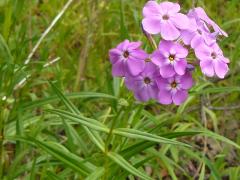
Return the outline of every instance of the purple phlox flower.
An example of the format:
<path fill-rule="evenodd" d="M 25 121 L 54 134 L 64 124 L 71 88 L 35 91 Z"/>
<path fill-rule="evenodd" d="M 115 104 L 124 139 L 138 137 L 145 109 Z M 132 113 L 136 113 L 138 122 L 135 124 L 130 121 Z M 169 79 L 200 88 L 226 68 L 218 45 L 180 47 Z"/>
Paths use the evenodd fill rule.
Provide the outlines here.
<path fill-rule="evenodd" d="M 163 2 L 159 4 L 155 1 L 148 1 L 143 9 L 143 14 L 144 18 L 142 22 L 142 23 L 144 30 L 150 34 L 158 34 L 160 33 L 163 39 L 168 40 L 176 40 L 180 35 L 180 30 L 187 29 L 189 28 L 189 20 L 187 16 L 181 13 L 179 13 L 180 9 L 180 5 L 176 3 L 168 2 Z"/>
<path fill-rule="evenodd" d="M 188 14 L 188 16 L 193 17 L 197 20 L 199 21 L 203 21 L 209 28 L 209 26 L 213 28 L 215 36 L 220 35 L 227 37 L 228 37 L 228 34 L 217 25 L 213 20 L 209 18 L 205 11 L 200 7 L 196 7 L 198 8 L 191 9 Z"/>
<path fill-rule="evenodd" d="M 176 42 L 166 41 L 164 40 L 160 42 L 158 50 L 155 51 L 152 56 L 152 62 L 158 66 L 160 71 L 160 73 L 163 78 L 167 78 L 172 77 L 176 74 L 181 75 L 185 74 L 186 66 L 187 68 L 187 63 L 186 58 L 188 54 L 188 50 L 181 45 Z"/>
<path fill-rule="evenodd" d="M 125 79 L 125 83 L 128 89 L 133 91 L 136 99 L 140 101 L 145 102 L 151 99 L 157 99 L 158 91 L 159 91 L 156 82 L 156 78 L 160 76 L 156 66 L 151 62 L 146 62 L 146 64 L 144 70 L 137 76 L 127 76 Z"/>
<path fill-rule="evenodd" d="M 166 105 L 174 103 L 175 105 L 179 105 L 181 104 L 187 99 L 188 95 L 188 89 L 192 88 L 193 82 L 192 76 L 190 72 L 186 72 L 183 76 L 176 75 L 173 77 L 165 79 L 166 78 L 161 78 L 161 77 L 157 79 L 157 83 L 158 87 L 160 90 L 158 95 L 158 99 L 161 104 L 166 104 Z"/>
<path fill-rule="evenodd" d="M 203 42 L 207 44 L 207 45 L 211 45 L 214 43 L 216 43 L 216 39 L 215 35 L 212 34 L 208 28 L 204 23 L 200 21 L 196 21 L 196 19 L 191 17 L 190 20 L 191 27 L 190 28 L 186 30 L 183 30 L 182 29 L 180 38 L 183 40 L 184 44 L 189 45 L 191 45 L 192 48 L 196 48 L 196 47 L 198 44 Z"/>
<path fill-rule="evenodd" d="M 145 64 L 144 60 L 145 60 L 148 55 L 143 51 L 140 47 L 142 43 L 140 42 L 129 42 L 129 40 L 125 40 L 124 42 L 120 43 L 117 47 L 110 50 L 109 53 L 109 57 L 112 64 L 112 75 L 115 76 L 125 76 L 129 74 L 135 76 L 139 74 L 139 73 L 143 71 Z"/>
<path fill-rule="evenodd" d="M 195 53 L 197 57 L 200 61 L 200 66 L 203 73 L 207 76 L 212 77 L 216 74 L 219 78 L 224 78 L 227 73 L 229 69 L 228 67 L 229 59 L 225 57 L 224 56 L 222 51 L 218 45 L 217 43 L 213 44 L 212 46 L 208 46 L 202 43 L 196 48 Z"/>

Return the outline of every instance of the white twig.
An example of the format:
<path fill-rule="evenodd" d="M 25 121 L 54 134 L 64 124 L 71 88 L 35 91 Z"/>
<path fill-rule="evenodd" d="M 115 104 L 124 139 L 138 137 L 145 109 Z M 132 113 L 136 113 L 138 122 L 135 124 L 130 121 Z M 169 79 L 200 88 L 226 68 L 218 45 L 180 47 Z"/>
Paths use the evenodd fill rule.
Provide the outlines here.
<path fill-rule="evenodd" d="M 45 68 L 55 63 L 61 59 L 62 58 L 58 57 L 49 62 L 43 65 L 43 68 Z"/>
<path fill-rule="evenodd" d="M 31 60 L 31 59 L 42 42 L 43 40 L 51 30 L 58 21 L 62 16 L 68 8 L 73 1 L 74 0 L 68 0 L 68 1 L 64 6 L 60 12 L 58 14 L 53 20 L 49 26 L 44 32 L 41 36 L 40 38 L 34 47 L 31 52 L 28 56 L 24 63 L 26 66 Z"/>
<path fill-rule="evenodd" d="M 27 75 L 26 77 L 22 79 L 19 83 L 15 85 L 14 90 L 16 90 L 24 85 L 28 78 L 32 76 L 31 75 Z"/>
<path fill-rule="evenodd" d="M 23 87 L 24 86 L 26 81 L 31 77 L 31 74 L 28 75 L 19 82 L 19 83 L 15 85 L 14 90 L 16 90 Z M 62 58 L 58 57 L 54 59 L 47 63 L 43 65 L 43 68 L 45 68 L 57 62 Z"/>

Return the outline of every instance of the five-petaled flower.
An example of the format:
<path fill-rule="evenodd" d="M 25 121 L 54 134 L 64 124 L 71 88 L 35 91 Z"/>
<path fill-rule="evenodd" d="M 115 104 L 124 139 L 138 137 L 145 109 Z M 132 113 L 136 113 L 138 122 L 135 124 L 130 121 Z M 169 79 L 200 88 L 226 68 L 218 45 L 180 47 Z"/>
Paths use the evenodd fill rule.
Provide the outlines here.
<path fill-rule="evenodd" d="M 159 91 L 156 83 L 156 79 L 159 77 L 159 73 L 156 66 L 151 62 L 146 62 L 146 64 L 144 70 L 137 76 L 127 76 L 125 79 L 125 83 L 128 89 L 133 91 L 135 96 L 137 100 L 145 102 L 151 99 L 157 99 L 158 91 Z"/>
<path fill-rule="evenodd" d="M 158 99 L 161 104 L 169 104 L 174 103 L 175 105 L 179 105 L 181 104 L 187 99 L 188 95 L 188 89 L 190 89 L 191 88 L 193 84 L 193 80 L 190 72 L 186 72 L 183 76 L 175 75 L 174 77 L 168 78 L 158 78 L 157 80 L 157 84 L 160 90 L 158 95 Z"/>
<path fill-rule="evenodd" d="M 152 62 L 158 66 L 159 66 L 160 73 L 162 77 L 167 78 L 174 76 L 176 74 L 181 75 L 185 74 L 186 66 L 187 68 L 187 63 L 186 58 L 188 54 L 188 50 L 181 45 L 175 42 L 169 41 L 164 41 L 164 40 L 160 42 L 158 50 L 155 51 L 152 56 Z"/>
<path fill-rule="evenodd" d="M 109 53 L 110 60 L 112 64 L 112 75 L 115 76 L 125 76 L 129 74 L 135 76 L 142 72 L 144 68 L 145 63 L 144 61 L 146 58 L 147 54 L 141 49 L 140 50 L 141 42 L 129 42 L 129 40 L 125 40 L 125 41 L 121 43 L 115 48 L 110 50 Z"/>
<path fill-rule="evenodd" d="M 219 46 L 216 44 L 211 45 L 213 46 L 206 46 L 206 45 L 202 43 L 196 48 L 195 53 L 198 58 L 200 61 L 200 66 L 204 74 L 210 77 L 212 77 L 216 74 L 219 78 L 224 78 L 228 71 L 228 67 L 229 59 L 224 57 L 223 53 Z"/>
<path fill-rule="evenodd" d="M 143 14 L 144 18 L 142 22 L 142 23 L 144 30 L 150 34 L 158 34 L 160 33 L 163 39 L 168 40 L 176 40 L 180 35 L 180 30 L 187 29 L 189 28 L 189 20 L 187 16 L 181 13 L 179 13 L 180 9 L 180 8 L 179 4 L 170 2 L 163 2 L 159 4 L 155 1 L 148 1 L 143 9 Z"/>

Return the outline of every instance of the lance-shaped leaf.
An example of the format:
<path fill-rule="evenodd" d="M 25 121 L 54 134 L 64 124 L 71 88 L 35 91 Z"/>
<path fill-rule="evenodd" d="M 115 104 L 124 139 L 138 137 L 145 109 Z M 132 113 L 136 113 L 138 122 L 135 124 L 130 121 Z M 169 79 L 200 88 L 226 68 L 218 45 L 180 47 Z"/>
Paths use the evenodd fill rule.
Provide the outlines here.
<path fill-rule="evenodd" d="M 120 166 L 127 171 L 134 175 L 139 177 L 143 179 L 150 180 L 151 180 L 153 179 L 146 174 L 140 171 L 133 166 L 120 155 L 116 153 L 112 152 L 110 152 L 107 154 L 109 158 Z"/>
<path fill-rule="evenodd" d="M 114 134 L 123 136 L 131 138 L 146 140 L 155 142 L 160 143 L 171 144 L 176 145 L 180 145 L 184 146 L 191 147 L 191 146 L 184 143 L 179 142 L 175 140 L 169 139 L 152 134 L 145 132 L 133 129 L 122 128 L 118 128 L 113 131 Z"/>
<path fill-rule="evenodd" d="M 109 131 L 108 127 L 107 127 L 102 123 L 96 120 L 89 118 L 87 118 L 81 115 L 77 115 L 66 111 L 60 110 L 45 110 L 51 113 L 56 114 L 64 118 L 66 118 L 68 119 L 79 123 L 90 128 L 98 131 L 102 131 L 108 133 Z"/>

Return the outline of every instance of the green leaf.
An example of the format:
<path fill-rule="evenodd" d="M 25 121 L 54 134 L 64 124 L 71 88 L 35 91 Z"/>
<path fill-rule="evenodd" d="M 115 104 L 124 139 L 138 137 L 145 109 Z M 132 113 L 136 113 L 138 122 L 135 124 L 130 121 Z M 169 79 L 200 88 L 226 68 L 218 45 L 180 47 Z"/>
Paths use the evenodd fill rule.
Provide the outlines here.
<path fill-rule="evenodd" d="M 47 173 L 46 173 L 49 179 L 54 180 L 63 180 L 63 178 L 61 178 L 52 172 L 51 171 L 47 171 Z"/>
<path fill-rule="evenodd" d="M 31 138 L 30 140 L 38 147 L 44 150 L 60 161 L 67 165 L 74 170 L 75 170 L 81 174 L 81 175 L 86 176 L 90 174 L 94 169 L 94 167 L 92 164 L 91 167 L 87 167 L 83 162 L 84 160 L 76 155 L 70 152 L 63 146 L 54 142 L 44 142 Z"/>
<path fill-rule="evenodd" d="M 236 143 L 225 137 L 215 133 L 208 130 L 203 130 L 202 132 L 204 135 L 215 139 L 226 143 L 231 145 L 239 149 L 240 149 L 240 145 L 239 145 Z"/>
<path fill-rule="evenodd" d="M 11 63 L 13 62 L 13 58 L 11 54 L 10 50 L 7 44 L 1 34 L 0 35 L 0 60 L 1 58 L 4 62 Z M 0 61 L 1 63 L 1 59 Z"/>
<path fill-rule="evenodd" d="M 192 136 L 202 133 L 202 131 L 185 131 L 181 132 L 173 132 L 161 134 L 159 135 L 166 138 L 171 138 L 169 139 L 176 138 L 186 136 Z"/>
<path fill-rule="evenodd" d="M 58 110 L 45 110 L 51 113 L 56 114 L 62 117 L 62 118 L 66 118 L 75 122 L 77 122 L 83 125 L 88 127 L 89 128 L 99 131 L 103 131 L 104 132 L 109 133 L 109 131 L 108 127 L 107 127 L 102 123 L 96 120 L 89 118 L 87 118 L 81 115 L 77 115 L 72 113 L 66 112 L 68 111 Z"/>
<path fill-rule="evenodd" d="M 86 144 L 83 140 L 79 135 L 76 130 L 72 127 L 72 125 L 67 122 L 63 119 L 64 128 L 67 136 L 67 142 L 69 149 L 70 147 L 73 152 L 75 149 L 80 147 L 82 151 L 83 154 L 86 155 L 88 154 L 88 150 Z"/>
<path fill-rule="evenodd" d="M 203 163 L 201 168 L 200 177 L 199 175 L 199 180 L 204 180 L 205 176 L 205 163 Z"/>
<path fill-rule="evenodd" d="M 148 180 L 152 180 L 152 178 L 137 169 L 128 162 L 120 155 L 116 153 L 112 152 L 110 152 L 107 154 L 109 158 L 120 166 L 127 171 L 131 173 L 136 176 L 140 177 L 140 178 Z"/>
<path fill-rule="evenodd" d="M 88 92 L 79 92 L 77 93 L 73 93 L 65 94 L 66 98 L 72 99 L 87 98 L 99 98 L 110 99 L 117 100 L 117 98 L 113 96 L 102 93 Z M 59 100 L 58 96 L 51 96 L 53 97 L 49 97 L 39 100 L 24 104 L 22 108 L 25 109 L 30 109 L 34 108 L 48 104 L 53 103 L 59 101 Z"/>
<path fill-rule="evenodd" d="M 104 168 L 102 167 L 100 167 L 96 169 L 93 173 L 88 176 L 85 180 L 98 180 L 102 178 L 100 178 L 104 173 Z"/>
<path fill-rule="evenodd" d="M 191 147 L 191 146 L 184 143 L 183 143 L 173 140 L 162 137 L 152 134 L 145 132 L 139 131 L 139 130 L 123 128 L 117 128 L 119 129 L 114 129 L 113 132 L 114 134 L 124 136 L 130 138 L 140 139 L 144 140 L 153 141 L 153 142 L 169 144 L 180 145 L 184 146 Z"/>
<path fill-rule="evenodd" d="M 152 152 L 154 155 L 155 153 L 155 156 L 159 157 L 164 166 L 167 168 L 168 172 L 173 180 L 177 180 L 179 178 L 177 178 L 175 173 L 174 171 L 175 167 L 171 164 L 171 159 L 170 159 L 165 155 L 161 153 L 160 153 L 154 149 L 155 150 L 149 151 Z"/>
<path fill-rule="evenodd" d="M 240 92 L 240 87 L 212 87 L 214 88 L 209 88 L 203 89 L 200 91 L 192 91 L 193 94 L 200 94 L 215 93 L 227 93 L 236 92 Z"/>
<path fill-rule="evenodd" d="M 205 163 L 209 168 L 211 170 L 211 174 L 212 174 L 215 180 L 221 180 L 220 174 L 217 170 L 216 168 L 208 158 L 204 157 L 203 158 Z"/>

